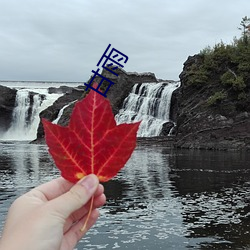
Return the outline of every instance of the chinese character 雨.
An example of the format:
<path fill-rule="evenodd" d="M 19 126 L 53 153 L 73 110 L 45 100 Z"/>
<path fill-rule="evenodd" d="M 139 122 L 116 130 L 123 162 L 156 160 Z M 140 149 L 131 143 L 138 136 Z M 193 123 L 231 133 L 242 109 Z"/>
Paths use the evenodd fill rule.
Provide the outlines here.
<path fill-rule="evenodd" d="M 114 70 L 118 68 L 118 66 L 123 67 L 122 63 L 125 63 L 128 61 L 128 57 L 124 54 L 117 50 L 113 48 L 110 52 L 109 55 L 106 55 L 106 54 L 109 49 L 111 45 L 110 43 L 109 45 L 102 56 L 97 65 L 98 67 L 99 65 L 103 59 L 104 58 L 106 58 L 101 66 L 105 69 L 117 76 L 119 75 L 112 70 Z M 108 62 L 109 60 L 109 64 Z M 115 67 L 114 65 L 115 63 Z M 123 61 L 124 59 L 124 62 Z"/>

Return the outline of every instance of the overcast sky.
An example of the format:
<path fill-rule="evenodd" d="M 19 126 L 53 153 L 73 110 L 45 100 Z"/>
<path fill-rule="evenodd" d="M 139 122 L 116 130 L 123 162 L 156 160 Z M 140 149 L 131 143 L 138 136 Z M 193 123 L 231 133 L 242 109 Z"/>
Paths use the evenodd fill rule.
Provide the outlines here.
<path fill-rule="evenodd" d="M 208 45 L 212 46 L 222 40 L 230 44 L 234 36 L 240 37 L 240 32 L 237 28 L 243 16 L 250 16 L 250 0 L 244 0 L 105 0 L 0 0 L 0 80 L 41 80 L 64 81 L 86 81 L 91 74 L 91 70 L 97 69 L 96 65 L 107 47 L 109 43 L 116 49 L 127 55 L 130 59 L 124 66 L 125 71 L 150 72 L 155 73 L 157 78 L 178 80 L 178 76 L 182 70 L 183 64 L 189 55 L 193 55 Z"/>

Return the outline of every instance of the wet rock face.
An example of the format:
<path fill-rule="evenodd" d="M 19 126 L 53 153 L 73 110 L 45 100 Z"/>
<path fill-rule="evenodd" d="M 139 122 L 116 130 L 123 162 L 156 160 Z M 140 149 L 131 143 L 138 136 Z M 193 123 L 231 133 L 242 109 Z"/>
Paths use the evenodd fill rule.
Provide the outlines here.
<path fill-rule="evenodd" d="M 56 100 L 53 105 L 49 107 L 40 113 L 40 119 L 44 118 L 50 121 L 52 121 L 56 119 L 61 109 L 66 105 L 76 100 L 78 100 L 82 98 L 85 92 L 85 91 L 80 88 L 73 88 L 75 89 L 71 89 L 70 93 L 67 93 Z M 75 103 L 71 103 L 73 104 L 71 105 L 64 110 L 64 114 L 59 121 L 58 124 L 63 126 L 67 126 L 69 121 L 69 119 L 73 109 Z M 44 137 L 44 132 L 43 127 L 41 122 L 40 122 L 37 133 L 37 138 L 39 139 Z"/>
<path fill-rule="evenodd" d="M 106 70 L 103 70 L 102 75 L 107 78 L 114 82 L 114 83 L 110 88 L 107 93 L 107 97 L 110 101 L 113 111 L 114 114 L 117 114 L 122 107 L 123 102 L 126 97 L 128 96 L 132 89 L 135 83 L 151 82 L 153 83 L 158 81 L 153 73 L 147 72 L 145 73 L 127 72 L 123 70 L 118 68 L 115 72 L 119 75 L 117 76 Z M 105 91 L 105 87 L 109 85 L 109 83 L 105 81 L 103 83 L 104 87 L 103 91 Z M 101 78 L 95 78 L 98 83 L 101 81 Z"/>
<path fill-rule="evenodd" d="M 0 132 L 4 132 L 5 131 L 9 128 L 11 124 L 12 118 L 13 109 L 15 108 L 15 102 L 16 94 L 17 90 L 13 89 L 3 86 L 0 85 L 0 127 Z"/>
<path fill-rule="evenodd" d="M 132 88 L 135 83 L 150 82 L 157 82 L 156 76 L 152 73 L 143 73 L 139 74 L 134 72 L 132 73 L 128 73 L 120 69 L 115 70 L 119 76 L 116 76 L 107 70 L 103 70 L 101 75 L 109 79 L 114 83 L 109 89 L 107 93 L 107 97 L 110 101 L 114 114 L 117 114 L 119 110 L 122 106 L 124 100 L 129 94 Z M 85 97 L 87 93 L 85 90 L 85 85 L 83 84 L 75 88 L 69 88 L 63 86 L 59 88 L 49 88 L 50 93 L 61 93 L 62 91 L 66 91 L 66 94 L 58 99 L 54 104 L 45 110 L 40 114 L 40 118 L 45 118 L 50 121 L 52 121 L 56 119 L 60 110 L 66 105 L 75 100 L 79 100 Z M 61 118 L 58 123 L 59 125 L 66 126 L 68 125 L 69 119 L 73 109 L 74 103 L 64 110 L 63 114 Z M 38 130 L 37 137 L 39 139 L 44 137 L 44 133 L 42 123 L 40 122 Z M 105 89 L 109 84 L 109 82 L 104 81 L 101 86 L 103 92 Z M 97 78 L 94 80 L 99 83 L 103 79 Z M 91 79 L 91 76 L 88 81 L 88 83 Z"/>
<path fill-rule="evenodd" d="M 162 130 L 160 136 L 168 136 L 172 128 L 175 126 L 173 122 L 167 122 L 163 124 Z"/>
<path fill-rule="evenodd" d="M 215 93 L 221 91 L 222 86 L 220 80 L 220 74 L 212 75 L 207 82 L 197 87 L 189 83 L 188 69 L 193 64 L 198 64 L 202 63 L 200 56 L 196 55 L 188 58 L 184 65 L 183 71 L 180 75 L 181 87 L 173 93 L 173 109 L 175 110 L 173 113 L 177 121 L 177 129 L 176 146 L 182 148 L 212 149 L 213 150 L 250 150 L 250 111 L 247 107 L 245 110 L 240 110 L 236 105 L 234 100 L 229 96 L 213 106 L 207 104 L 207 99 Z M 246 101 L 246 102 L 250 102 L 250 96 Z"/>

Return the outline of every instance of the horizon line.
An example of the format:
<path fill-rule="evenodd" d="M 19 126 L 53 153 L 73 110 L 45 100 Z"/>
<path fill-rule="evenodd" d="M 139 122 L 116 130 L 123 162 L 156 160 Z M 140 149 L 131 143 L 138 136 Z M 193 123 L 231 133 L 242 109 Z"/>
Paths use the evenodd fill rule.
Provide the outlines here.
<path fill-rule="evenodd" d="M 67 81 L 51 80 L 0 80 L 0 82 L 23 82 L 21 83 L 25 82 L 23 83 L 28 82 L 33 82 L 46 83 L 50 82 L 59 83 L 84 83 L 84 81 Z"/>

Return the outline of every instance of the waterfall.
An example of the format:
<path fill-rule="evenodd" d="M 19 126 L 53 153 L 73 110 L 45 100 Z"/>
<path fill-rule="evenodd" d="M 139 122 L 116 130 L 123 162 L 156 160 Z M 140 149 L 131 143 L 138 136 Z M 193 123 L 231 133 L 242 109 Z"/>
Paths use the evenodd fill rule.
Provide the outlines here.
<path fill-rule="evenodd" d="M 172 93 L 176 89 L 180 86 L 180 82 L 160 82 L 158 83 L 149 83 L 135 84 L 131 92 L 128 97 L 124 100 L 122 108 L 119 112 L 115 117 L 117 124 L 124 123 L 129 123 L 138 121 L 142 121 L 137 134 L 138 137 L 149 137 L 161 135 L 160 134 L 163 124 L 169 121 L 169 117 L 171 101 Z"/>
<path fill-rule="evenodd" d="M 54 103 L 54 101 L 58 99 L 62 94 L 48 94 L 48 89 L 19 89 L 16 94 L 15 107 L 13 111 L 12 118 L 12 122 L 10 128 L 4 133 L 0 139 L 3 140 L 24 141 L 28 141 L 36 139 L 37 130 L 40 120 L 39 113 Z"/>

